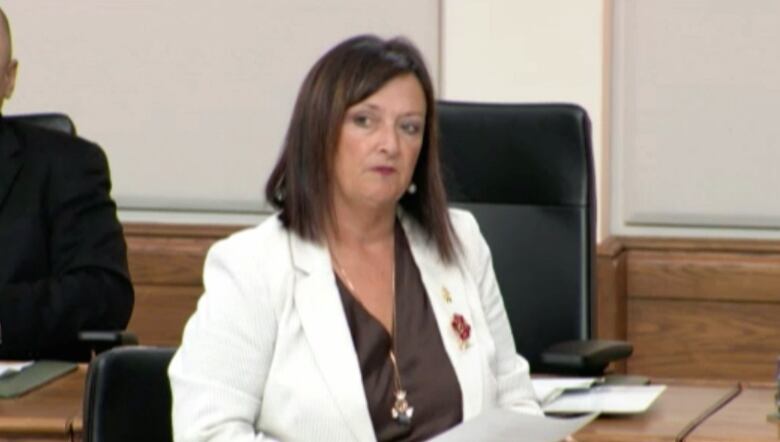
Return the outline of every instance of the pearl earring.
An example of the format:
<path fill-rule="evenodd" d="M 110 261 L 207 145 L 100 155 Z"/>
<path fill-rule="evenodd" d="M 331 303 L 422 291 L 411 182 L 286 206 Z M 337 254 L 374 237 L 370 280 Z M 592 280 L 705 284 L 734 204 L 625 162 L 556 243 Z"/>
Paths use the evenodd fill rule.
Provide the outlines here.
<path fill-rule="evenodd" d="M 417 188 L 416 184 L 412 182 L 409 186 L 407 190 L 408 194 L 415 194 L 417 190 Z"/>
<path fill-rule="evenodd" d="M 279 184 L 275 190 L 274 192 L 274 196 L 275 200 L 279 203 L 283 202 L 285 198 L 285 192 L 283 186 L 283 184 Z"/>

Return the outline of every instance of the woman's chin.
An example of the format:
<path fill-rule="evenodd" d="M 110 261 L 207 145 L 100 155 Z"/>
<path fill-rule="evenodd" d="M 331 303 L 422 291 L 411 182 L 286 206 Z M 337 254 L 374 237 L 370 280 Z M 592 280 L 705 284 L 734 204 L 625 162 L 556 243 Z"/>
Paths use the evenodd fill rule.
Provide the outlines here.
<path fill-rule="evenodd" d="M 382 194 L 373 194 L 363 199 L 363 205 L 367 208 L 375 210 L 394 210 L 401 199 L 402 193 L 384 193 Z"/>

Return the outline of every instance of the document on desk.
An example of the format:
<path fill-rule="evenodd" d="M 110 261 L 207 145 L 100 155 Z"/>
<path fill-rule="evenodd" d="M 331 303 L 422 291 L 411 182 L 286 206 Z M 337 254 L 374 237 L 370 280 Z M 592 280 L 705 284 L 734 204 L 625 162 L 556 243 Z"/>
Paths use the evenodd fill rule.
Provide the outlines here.
<path fill-rule="evenodd" d="M 551 377 L 549 378 L 532 378 L 532 385 L 539 402 L 543 407 L 554 400 L 566 391 L 583 390 L 590 389 L 598 379 L 594 377 Z"/>
<path fill-rule="evenodd" d="M 432 439 L 431 442 L 469 442 L 478 441 L 505 442 L 558 442 L 582 428 L 595 418 L 597 414 L 588 414 L 580 417 L 562 418 L 546 417 L 519 413 L 503 409 L 491 409 L 463 423 Z"/>
<path fill-rule="evenodd" d="M 595 412 L 605 414 L 632 414 L 641 413 L 647 410 L 662 393 L 666 389 L 666 385 L 599 385 L 585 390 L 566 391 L 550 402 L 543 405 L 543 410 L 547 413 L 559 413 L 563 414 L 574 413 Z"/>
<path fill-rule="evenodd" d="M 23 369 L 33 364 L 34 361 L 0 361 L 0 377 L 20 372 Z"/>

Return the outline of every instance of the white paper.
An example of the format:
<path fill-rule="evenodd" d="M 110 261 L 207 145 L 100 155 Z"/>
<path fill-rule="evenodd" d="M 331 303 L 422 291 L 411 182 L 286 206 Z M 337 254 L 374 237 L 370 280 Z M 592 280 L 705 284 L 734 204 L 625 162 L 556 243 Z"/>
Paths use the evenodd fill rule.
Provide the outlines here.
<path fill-rule="evenodd" d="M 15 373 L 17 373 L 26 367 L 32 365 L 34 361 L 0 361 L 0 377 L 1 377 Z"/>
<path fill-rule="evenodd" d="M 617 385 L 613 386 L 604 385 L 585 390 L 566 391 L 554 400 L 542 407 L 546 413 L 578 413 L 593 412 L 609 414 L 631 414 L 645 412 L 665 389 L 666 385 L 621 386 Z"/>
<path fill-rule="evenodd" d="M 597 378 L 591 377 L 586 378 L 536 378 L 532 379 L 532 385 L 535 392 L 537 399 L 542 406 L 551 402 L 566 390 L 577 390 L 588 389 L 596 382 Z"/>
<path fill-rule="evenodd" d="M 503 409 L 491 409 L 480 415 L 459 425 L 432 439 L 431 442 L 469 442 L 480 441 L 503 442 L 559 442 L 586 425 L 595 418 L 596 413 L 574 418 L 556 418 L 524 414 Z"/>

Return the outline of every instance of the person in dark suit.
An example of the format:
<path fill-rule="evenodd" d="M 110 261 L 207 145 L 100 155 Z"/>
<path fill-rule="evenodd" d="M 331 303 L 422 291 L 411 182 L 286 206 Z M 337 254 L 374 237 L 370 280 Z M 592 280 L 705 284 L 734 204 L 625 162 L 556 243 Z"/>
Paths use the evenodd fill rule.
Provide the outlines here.
<path fill-rule="evenodd" d="M 106 157 L 99 146 L 76 137 L 30 126 L 0 118 L 0 359 L 41 359 L 88 360 L 91 350 L 77 339 L 82 330 L 120 330 L 126 327 L 132 311 L 134 296 L 128 269 L 126 247 L 121 225 L 116 216 L 116 207 L 110 196 L 110 177 Z M 0 10 L 0 106 L 13 92 L 18 62 L 12 58 L 10 29 L 4 13 Z"/>

